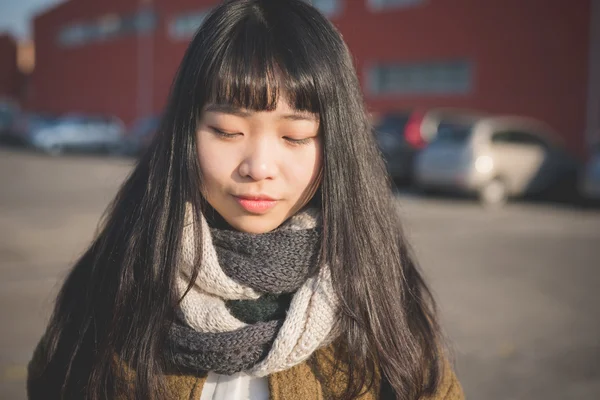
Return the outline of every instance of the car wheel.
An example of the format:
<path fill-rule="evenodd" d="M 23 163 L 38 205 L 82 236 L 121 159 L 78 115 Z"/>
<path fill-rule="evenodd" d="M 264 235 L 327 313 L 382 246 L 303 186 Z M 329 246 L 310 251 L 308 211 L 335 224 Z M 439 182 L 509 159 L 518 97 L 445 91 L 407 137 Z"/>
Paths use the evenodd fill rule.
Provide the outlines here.
<path fill-rule="evenodd" d="M 59 156 L 63 154 L 64 150 L 64 149 L 61 145 L 57 144 L 53 144 L 45 148 L 44 150 L 46 153 L 47 154 L 51 156 Z"/>
<path fill-rule="evenodd" d="M 500 179 L 496 178 L 486 183 L 479 191 L 479 200 L 482 205 L 486 207 L 493 208 L 499 208 L 503 206 L 507 203 L 508 199 L 508 190 L 505 183 Z"/>

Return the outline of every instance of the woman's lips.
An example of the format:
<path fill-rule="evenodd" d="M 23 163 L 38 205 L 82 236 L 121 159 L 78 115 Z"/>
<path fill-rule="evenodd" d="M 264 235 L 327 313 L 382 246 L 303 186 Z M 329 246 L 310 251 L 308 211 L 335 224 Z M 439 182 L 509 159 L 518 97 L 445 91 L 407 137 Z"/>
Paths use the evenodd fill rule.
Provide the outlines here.
<path fill-rule="evenodd" d="M 277 204 L 277 200 L 272 199 L 266 196 L 234 196 L 237 202 L 247 211 L 251 213 L 258 214 L 263 214 L 267 212 L 271 209 Z"/>

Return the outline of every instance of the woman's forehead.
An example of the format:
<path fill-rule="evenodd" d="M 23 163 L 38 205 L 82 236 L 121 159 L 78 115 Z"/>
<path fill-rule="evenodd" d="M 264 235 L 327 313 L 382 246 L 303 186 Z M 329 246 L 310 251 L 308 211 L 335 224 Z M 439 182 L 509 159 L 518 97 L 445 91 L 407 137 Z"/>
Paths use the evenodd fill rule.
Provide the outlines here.
<path fill-rule="evenodd" d="M 272 111 L 279 107 L 286 107 L 290 109 L 314 112 L 319 110 L 319 96 L 315 88 L 313 80 L 302 74 L 294 73 L 287 69 L 282 69 L 275 60 L 261 60 L 266 65 L 264 69 L 258 70 L 254 65 L 222 68 L 208 75 L 206 81 L 213 83 L 197 89 L 203 92 L 203 104 L 230 104 L 242 109 L 244 108 L 255 111 Z"/>

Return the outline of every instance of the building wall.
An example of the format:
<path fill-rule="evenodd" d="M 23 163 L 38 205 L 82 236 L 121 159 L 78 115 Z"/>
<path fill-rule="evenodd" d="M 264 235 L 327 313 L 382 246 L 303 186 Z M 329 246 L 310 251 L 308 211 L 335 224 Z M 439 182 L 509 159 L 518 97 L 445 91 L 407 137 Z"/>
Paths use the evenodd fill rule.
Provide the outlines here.
<path fill-rule="evenodd" d="M 172 28 L 178 17 L 185 15 L 207 12 L 219 2 L 218 0 L 173 0 L 169 1 L 156 1 L 156 7 L 161 17 L 155 36 L 155 49 L 154 54 L 155 76 L 154 88 L 155 88 L 153 108 L 158 111 L 163 108 L 167 99 L 169 91 L 175 77 L 176 72 L 191 39 L 191 35 L 187 35 L 176 36 L 172 35 Z"/>
<path fill-rule="evenodd" d="M 587 125 L 586 129 L 587 135 L 587 142 L 591 147 L 600 145 L 600 2 L 596 1 L 592 3 L 592 9 L 590 13 L 590 43 L 589 70 L 588 93 L 587 116 Z"/>
<path fill-rule="evenodd" d="M 8 35 L 0 35 L 0 98 L 9 98 L 16 100 L 19 93 L 19 85 L 21 81 L 21 76 L 17 67 L 17 45 L 14 39 Z"/>
<path fill-rule="evenodd" d="M 337 23 L 355 57 L 358 70 L 364 76 L 364 70 L 371 63 L 381 60 L 416 61 L 466 59 L 473 62 L 473 85 L 471 91 L 462 95 L 440 96 L 374 96 L 365 87 L 365 96 L 371 109 L 378 111 L 398 108 L 448 106 L 476 108 L 501 113 L 516 113 L 539 118 L 546 121 L 567 138 L 572 149 L 582 152 L 584 144 L 589 38 L 589 0 L 570 1 L 558 0 L 455 0 L 451 1 L 425 0 L 420 4 L 383 13 L 369 12 L 363 1 L 347 1 L 345 12 Z"/>
<path fill-rule="evenodd" d="M 136 117 L 136 101 L 138 69 L 137 54 L 137 36 L 132 34 L 110 40 L 93 42 L 84 46 L 63 47 L 58 43 L 58 36 L 62 29 L 69 24 L 95 20 L 111 14 L 130 14 L 137 10 L 136 0 L 104 0 L 102 1 L 69 1 L 61 4 L 37 18 L 34 23 L 34 36 L 36 44 L 36 68 L 32 74 L 29 104 L 31 108 L 52 113 L 77 112 L 86 112 L 116 114 L 128 122 Z"/>
<path fill-rule="evenodd" d="M 588 84 L 589 25 L 590 0 L 567 1 L 561 0 L 452 0 L 411 0 L 411 5 L 377 12 L 369 8 L 366 0 L 312 0 L 316 3 L 337 5 L 337 12 L 330 18 L 339 28 L 353 53 L 369 109 L 377 113 L 397 109 L 449 106 L 481 109 L 493 112 L 522 114 L 546 120 L 566 138 L 571 148 L 581 153 L 584 145 Z M 34 24 L 38 63 L 32 81 L 32 105 L 45 111 L 62 112 L 69 110 L 115 113 L 129 123 L 139 116 L 162 109 L 174 76 L 190 37 L 173 37 L 171 23 L 183 13 L 201 11 L 215 5 L 218 0 L 153 0 L 159 19 L 153 34 L 128 36 L 75 48 L 60 48 L 55 39 L 60 28 L 69 22 L 97 18 L 108 13 L 132 13 L 138 6 L 135 0 L 106 0 L 101 2 L 83 1 L 68 1 L 37 18 Z M 471 82 L 466 90 L 454 93 L 377 94 L 370 86 L 368 69 L 380 63 L 424 64 L 457 60 L 469 62 Z"/>

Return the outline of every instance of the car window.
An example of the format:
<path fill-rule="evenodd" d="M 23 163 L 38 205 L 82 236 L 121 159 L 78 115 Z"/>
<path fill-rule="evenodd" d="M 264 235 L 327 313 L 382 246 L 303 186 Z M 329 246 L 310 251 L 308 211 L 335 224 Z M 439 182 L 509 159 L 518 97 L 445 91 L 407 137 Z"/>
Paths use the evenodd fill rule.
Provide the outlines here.
<path fill-rule="evenodd" d="M 523 131 L 509 130 L 505 131 L 498 131 L 493 134 L 492 139 L 492 144 L 508 144 L 530 146 L 538 146 L 546 148 L 549 147 L 547 142 L 540 137 L 540 136 Z"/>
<path fill-rule="evenodd" d="M 52 117 L 41 115 L 30 115 L 26 118 L 30 126 L 36 128 L 42 128 L 50 126 L 56 123 L 56 119 Z"/>
<path fill-rule="evenodd" d="M 459 144 L 467 142 L 471 135 L 473 126 L 471 125 L 446 122 L 441 122 L 438 126 L 437 132 L 433 143 L 439 144 L 440 143 L 450 143 Z"/>
<path fill-rule="evenodd" d="M 73 116 L 71 117 L 67 117 L 61 118 L 59 122 L 62 124 L 75 125 L 85 125 L 89 123 L 89 120 L 86 118 L 77 116 Z"/>

